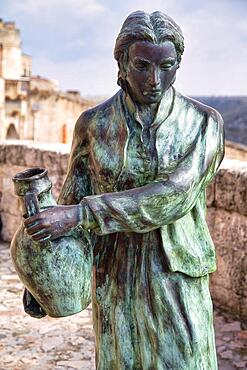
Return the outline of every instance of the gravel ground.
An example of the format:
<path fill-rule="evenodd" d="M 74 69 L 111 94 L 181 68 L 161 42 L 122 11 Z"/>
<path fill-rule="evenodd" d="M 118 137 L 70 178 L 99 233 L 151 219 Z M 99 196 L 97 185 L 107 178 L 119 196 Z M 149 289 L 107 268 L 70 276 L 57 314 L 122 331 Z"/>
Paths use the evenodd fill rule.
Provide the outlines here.
<path fill-rule="evenodd" d="M 76 369 L 85 370 L 91 370 L 95 369 L 94 362 L 94 336 L 92 326 L 91 311 L 90 307 L 81 313 L 67 318 L 54 319 L 46 317 L 40 320 L 34 319 L 25 314 L 22 307 L 22 292 L 23 288 L 12 266 L 9 255 L 9 245 L 5 243 L 0 243 L 0 284 L 1 288 L 0 293 L 0 370 L 57 370 L 61 369 L 72 370 Z M 218 311 L 215 311 L 215 318 L 216 340 L 219 366 L 219 370 L 224 370 L 247 369 L 247 330 L 241 330 L 240 323 L 232 320 Z"/>

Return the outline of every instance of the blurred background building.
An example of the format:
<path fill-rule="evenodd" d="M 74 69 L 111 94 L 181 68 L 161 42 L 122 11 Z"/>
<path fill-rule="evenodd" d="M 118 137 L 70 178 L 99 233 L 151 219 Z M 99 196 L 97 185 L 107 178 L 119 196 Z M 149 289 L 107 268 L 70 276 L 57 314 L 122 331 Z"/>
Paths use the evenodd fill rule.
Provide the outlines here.
<path fill-rule="evenodd" d="M 81 97 L 79 91 L 71 91 L 63 92 L 59 90 L 58 81 L 38 76 L 32 76 L 32 57 L 22 52 L 20 31 L 16 26 L 15 22 L 5 22 L 0 18 L 0 140 L 10 139 L 29 140 L 33 141 L 69 143 L 72 138 L 74 124 L 82 111 L 89 108 L 94 103 Z"/>

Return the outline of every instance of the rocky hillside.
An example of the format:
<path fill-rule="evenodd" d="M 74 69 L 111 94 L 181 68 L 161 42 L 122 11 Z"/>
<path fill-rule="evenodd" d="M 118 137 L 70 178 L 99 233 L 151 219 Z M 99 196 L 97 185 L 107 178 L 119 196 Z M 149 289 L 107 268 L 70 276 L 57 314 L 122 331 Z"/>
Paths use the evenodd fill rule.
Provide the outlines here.
<path fill-rule="evenodd" d="M 200 96 L 195 97 L 195 99 L 200 101 L 205 104 L 213 107 L 220 112 L 223 117 L 225 124 L 226 139 L 243 144 L 247 145 L 247 97 L 226 97 L 210 96 L 206 97 Z"/>

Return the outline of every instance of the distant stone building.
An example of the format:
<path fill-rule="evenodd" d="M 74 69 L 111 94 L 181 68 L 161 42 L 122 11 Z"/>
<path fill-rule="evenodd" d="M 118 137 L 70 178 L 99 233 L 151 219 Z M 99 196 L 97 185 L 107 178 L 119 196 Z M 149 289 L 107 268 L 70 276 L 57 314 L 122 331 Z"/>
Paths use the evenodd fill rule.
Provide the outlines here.
<path fill-rule="evenodd" d="M 20 31 L 16 27 L 15 22 L 4 22 L 0 18 L 0 140 L 11 139 L 29 140 L 37 142 L 56 142 L 69 143 L 72 138 L 73 128 L 75 123 L 81 112 L 94 104 L 94 103 L 81 98 L 79 92 L 75 91 L 60 92 L 56 81 L 37 76 L 32 76 L 32 57 L 22 53 Z"/>

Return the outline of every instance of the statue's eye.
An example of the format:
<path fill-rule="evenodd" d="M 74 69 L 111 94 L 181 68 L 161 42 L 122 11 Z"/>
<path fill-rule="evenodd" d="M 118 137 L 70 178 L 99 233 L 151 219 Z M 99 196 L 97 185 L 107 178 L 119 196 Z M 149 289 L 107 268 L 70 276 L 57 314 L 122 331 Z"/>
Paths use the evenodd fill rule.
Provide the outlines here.
<path fill-rule="evenodd" d="M 163 70 L 168 70 L 174 65 L 170 63 L 164 63 L 160 65 L 160 68 Z"/>
<path fill-rule="evenodd" d="M 144 61 L 137 61 L 139 62 L 135 62 L 135 65 L 134 63 L 135 68 L 141 71 L 149 69 L 148 68 L 148 63 Z"/>

